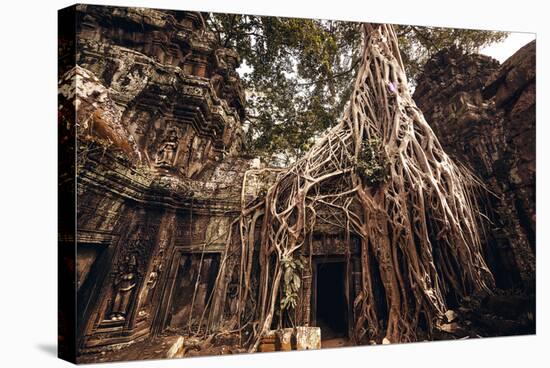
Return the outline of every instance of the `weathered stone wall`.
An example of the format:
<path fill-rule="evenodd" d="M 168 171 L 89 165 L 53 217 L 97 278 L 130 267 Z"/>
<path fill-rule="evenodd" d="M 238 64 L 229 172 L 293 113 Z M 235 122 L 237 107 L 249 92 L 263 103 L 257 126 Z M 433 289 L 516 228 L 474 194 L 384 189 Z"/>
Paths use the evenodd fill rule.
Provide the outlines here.
<path fill-rule="evenodd" d="M 148 9 L 77 5 L 76 10 L 76 64 L 71 67 L 68 61 L 62 66 L 59 84 L 60 110 L 60 134 L 76 127 L 77 223 L 76 240 L 61 229 L 60 240 L 77 243 L 78 341 L 80 354 L 124 346 L 163 331 L 168 327 L 187 328 L 189 320 L 186 312 L 192 309 L 202 314 L 212 291 L 212 275 L 216 275 L 231 221 L 238 215 L 241 194 L 240 187 L 244 173 L 254 162 L 239 157 L 242 144 L 242 119 L 244 115 L 244 94 L 236 71 L 238 56 L 232 50 L 216 48 L 211 34 L 203 30 L 204 14 Z M 192 314 L 193 325 L 197 323 L 197 316 Z"/>
<path fill-rule="evenodd" d="M 189 12 L 171 12 L 138 8 L 121 8 L 80 5 L 77 9 L 77 64 L 80 134 L 106 140 L 129 154 L 133 161 L 153 167 L 161 167 L 173 170 L 187 177 L 194 177 L 209 163 L 220 160 L 229 153 L 235 154 L 240 150 L 242 129 L 240 123 L 245 99 L 235 70 L 239 59 L 229 49 L 214 49 L 211 34 L 202 32 L 201 14 Z"/>
<path fill-rule="evenodd" d="M 484 210 L 491 219 L 485 223 L 488 230 L 487 255 L 500 286 L 524 289 L 534 286 L 535 267 L 535 50 L 534 41 L 521 49 L 501 65 L 495 60 L 483 55 L 465 54 L 457 49 L 443 50 L 428 62 L 415 90 L 414 98 L 446 150 L 470 167 L 493 194 L 486 193 L 482 198 Z"/>
<path fill-rule="evenodd" d="M 77 243 L 78 341 L 80 353 L 97 352 L 124 346 L 169 330 L 179 333 L 200 328 L 203 317 L 218 316 L 220 321 L 209 321 L 216 327 L 235 317 L 241 243 L 234 241 L 228 249 L 226 242 L 232 221 L 239 216 L 241 200 L 253 200 L 273 178 L 259 172 L 243 177 L 246 170 L 258 166 L 257 161 L 240 157 L 244 96 L 236 70 L 239 56 L 229 49 L 216 49 L 210 34 L 202 29 L 204 14 L 146 9 L 77 5 L 76 66 L 63 59 L 59 90 L 61 131 L 70 137 L 76 126 L 77 224 L 76 239 L 69 237 L 72 226 L 60 226 L 62 242 Z M 535 224 L 534 81 L 534 44 L 527 46 L 501 66 L 495 61 L 479 55 L 464 55 L 457 50 L 444 51 L 429 63 L 416 88 L 415 99 L 447 151 L 466 162 L 495 195 L 483 196 L 484 210 L 489 214 L 487 252 L 501 287 L 534 284 Z M 338 232 L 320 220 L 318 232 L 302 253 L 308 260 L 302 276 L 303 285 L 295 320 L 301 325 L 315 324 L 315 260 L 333 257 L 345 263 L 347 304 L 361 291 L 360 247 L 357 242 L 344 240 Z M 212 289 L 225 251 L 228 255 L 217 290 Z M 260 277 L 259 259 L 251 259 L 253 282 Z M 350 309 L 348 324 L 353 325 L 354 311 Z M 384 294 L 374 298 L 384 304 Z M 60 219 L 70 224 L 71 218 Z"/>

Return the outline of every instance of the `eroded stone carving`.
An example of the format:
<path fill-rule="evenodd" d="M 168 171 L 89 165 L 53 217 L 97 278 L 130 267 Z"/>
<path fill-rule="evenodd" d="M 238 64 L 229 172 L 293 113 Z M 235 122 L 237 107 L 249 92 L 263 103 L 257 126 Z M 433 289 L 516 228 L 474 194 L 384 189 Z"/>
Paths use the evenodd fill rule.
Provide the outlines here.
<path fill-rule="evenodd" d="M 173 167 L 178 146 L 178 135 L 175 129 L 169 129 L 166 136 L 163 141 L 157 153 L 156 163 L 158 167 L 169 168 Z"/>
<path fill-rule="evenodd" d="M 239 55 L 233 50 L 224 48 L 220 48 L 215 51 L 215 67 L 211 81 L 212 84 L 217 96 L 222 99 L 225 99 L 230 106 L 236 108 L 242 118 L 244 115 L 244 111 L 243 109 L 245 98 L 244 90 L 240 82 L 240 78 L 236 70 L 240 62 Z"/>
<path fill-rule="evenodd" d="M 114 297 L 108 319 L 112 321 L 124 321 L 127 317 L 129 310 L 132 297 L 135 292 L 135 290 L 137 283 L 137 260 L 134 254 L 126 257 L 114 282 L 115 297 Z"/>
<path fill-rule="evenodd" d="M 142 305 L 138 315 L 143 316 L 148 315 L 148 309 L 150 308 L 152 300 L 153 292 L 158 282 L 160 275 L 162 271 L 163 267 L 162 262 L 156 261 L 151 272 L 150 273 L 141 297 Z"/>

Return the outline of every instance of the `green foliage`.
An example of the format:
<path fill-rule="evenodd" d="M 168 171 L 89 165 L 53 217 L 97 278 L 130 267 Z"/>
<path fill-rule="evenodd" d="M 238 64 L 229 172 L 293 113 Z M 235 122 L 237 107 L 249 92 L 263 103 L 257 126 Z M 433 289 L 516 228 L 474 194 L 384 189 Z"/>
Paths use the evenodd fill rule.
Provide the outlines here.
<path fill-rule="evenodd" d="M 211 14 L 206 23 L 214 33 L 220 46 L 233 48 L 240 54 L 242 61 L 242 79 L 247 92 L 247 126 L 246 145 L 251 153 L 272 164 L 285 165 L 294 160 L 310 147 L 320 133 L 336 123 L 342 112 L 352 90 L 361 50 L 361 28 L 359 23 L 335 21 L 225 14 Z M 409 77 L 414 81 L 426 60 L 442 48 L 454 45 L 473 52 L 478 48 L 504 39 L 508 34 L 500 32 L 409 26 L 396 26 L 403 57 Z"/>
<path fill-rule="evenodd" d="M 425 27 L 417 26 L 404 25 L 400 26 L 396 26 L 396 30 L 399 42 L 400 49 L 408 76 L 413 84 L 421 71 L 424 65 L 434 54 L 443 49 L 455 46 L 462 49 L 466 52 L 477 52 L 480 48 L 493 43 L 502 41 L 508 36 L 508 32 L 487 31 L 464 29 Z"/>
<path fill-rule="evenodd" d="M 302 259 L 290 257 L 282 259 L 281 263 L 283 272 L 283 295 L 280 302 L 281 311 L 282 310 L 294 309 L 296 307 L 298 298 L 298 293 L 301 287 L 301 272 L 304 266 L 303 260 Z"/>
<path fill-rule="evenodd" d="M 358 158 L 358 159 L 353 158 L 354 163 L 359 174 L 368 186 L 375 186 L 388 180 L 389 176 L 389 166 L 382 142 L 378 139 L 373 138 L 363 142 Z"/>

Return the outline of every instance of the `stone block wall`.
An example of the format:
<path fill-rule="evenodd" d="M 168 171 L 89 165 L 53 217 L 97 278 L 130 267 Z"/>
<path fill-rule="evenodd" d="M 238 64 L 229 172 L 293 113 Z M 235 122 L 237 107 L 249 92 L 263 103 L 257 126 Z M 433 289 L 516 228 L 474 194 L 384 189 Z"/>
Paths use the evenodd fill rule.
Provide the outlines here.
<path fill-rule="evenodd" d="M 457 49 L 443 50 L 428 62 L 415 90 L 413 97 L 446 150 L 468 166 L 488 189 L 481 194 L 482 210 L 490 219 L 483 224 L 487 230 L 487 256 L 499 286 L 533 289 L 535 274 L 535 229 L 536 225 L 535 206 L 536 181 L 535 116 L 536 102 L 535 98 L 536 80 L 535 75 L 536 45 L 534 40 L 522 48 L 501 65 L 495 60 L 483 55 L 465 54 Z"/>

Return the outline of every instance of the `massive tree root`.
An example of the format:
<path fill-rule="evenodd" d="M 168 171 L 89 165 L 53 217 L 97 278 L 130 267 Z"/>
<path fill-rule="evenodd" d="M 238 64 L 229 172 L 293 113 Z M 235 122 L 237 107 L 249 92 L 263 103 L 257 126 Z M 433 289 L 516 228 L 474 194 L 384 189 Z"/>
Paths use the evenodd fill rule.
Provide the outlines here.
<path fill-rule="evenodd" d="M 354 302 L 356 319 L 353 339 L 358 342 L 372 340 L 391 343 L 417 340 L 420 323 L 428 332 L 445 313 L 449 297 L 458 298 L 471 292 L 490 289 L 495 282 L 482 256 L 479 228 L 479 213 L 475 198 L 476 180 L 466 169 L 453 162 L 445 152 L 410 95 L 393 27 L 387 25 L 364 25 L 364 50 L 353 93 L 342 120 L 316 143 L 309 152 L 289 168 L 275 173 L 276 178 L 264 196 L 244 204 L 237 228 L 240 245 L 239 301 L 235 320 L 238 328 L 247 323 L 253 330 L 249 345 L 250 352 L 256 350 L 260 338 L 271 326 L 281 299 L 281 291 L 285 286 L 285 264 L 298 256 L 298 251 L 310 243 L 316 224 L 322 222 L 340 228 L 347 238 L 352 234 L 361 240 L 362 289 Z M 258 225 L 260 242 L 259 259 L 260 275 L 258 284 L 251 285 L 252 266 Z M 380 311 L 374 298 L 376 288 L 384 289 L 386 307 L 384 312 Z M 373 267 L 377 268 L 378 277 L 373 277 Z"/>

